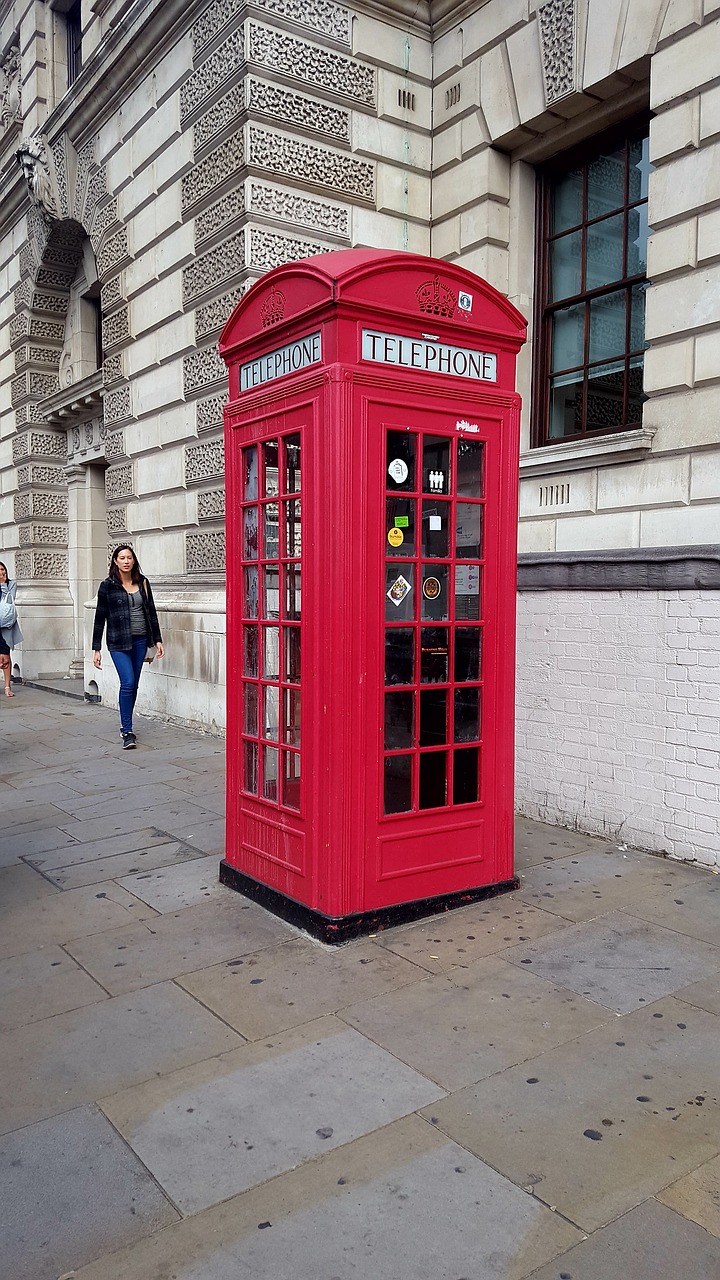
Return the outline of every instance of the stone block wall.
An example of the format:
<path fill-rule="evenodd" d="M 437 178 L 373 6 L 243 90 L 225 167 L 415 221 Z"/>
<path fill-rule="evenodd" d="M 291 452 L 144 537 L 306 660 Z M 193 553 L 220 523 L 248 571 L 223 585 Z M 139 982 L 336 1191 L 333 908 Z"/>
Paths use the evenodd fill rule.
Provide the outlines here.
<path fill-rule="evenodd" d="M 720 777 L 718 750 L 720 739 L 720 594 L 712 591 L 601 591 L 590 594 L 571 592 L 520 593 L 518 617 L 517 804 L 522 814 L 711 867 L 720 867 Z"/>

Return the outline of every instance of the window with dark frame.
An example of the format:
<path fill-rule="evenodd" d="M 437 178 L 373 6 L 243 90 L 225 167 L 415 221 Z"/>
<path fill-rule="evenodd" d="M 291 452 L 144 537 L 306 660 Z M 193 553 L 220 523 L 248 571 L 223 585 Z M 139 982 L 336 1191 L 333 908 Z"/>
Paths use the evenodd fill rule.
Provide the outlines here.
<path fill-rule="evenodd" d="M 67 45 L 68 87 L 72 85 L 79 75 L 82 67 L 82 23 L 81 0 L 76 0 L 68 9 L 65 16 L 66 27 Z"/>
<path fill-rule="evenodd" d="M 598 434 L 638 428 L 642 422 L 646 275 L 648 172 L 648 121 L 594 142 L 592 149 L 571 153 L 551 163 L 540 174 L 539 270 L 537 287 L 539 348 L 535 374 L 535 405 L 533 443 L 536 447 Z"/>

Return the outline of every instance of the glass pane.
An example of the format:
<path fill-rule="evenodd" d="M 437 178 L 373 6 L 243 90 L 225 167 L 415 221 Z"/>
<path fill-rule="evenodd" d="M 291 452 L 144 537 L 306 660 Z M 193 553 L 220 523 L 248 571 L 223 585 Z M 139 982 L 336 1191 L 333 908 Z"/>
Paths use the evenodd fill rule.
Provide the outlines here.
<path fill-rule="evenodd" d="M 387 431 L 387 448 L 386 465 L 387 487 L 390 491 L 406 491 L 415 489 L 415 468 L 416 436 L 411 432 Z"/>
<path fill-rule="evenodd" d="M 480 735 L 480 688 L 457 688 L 454 692 L 454 738 L 455 742 L 463 742 L 476 741 Z"/>
<path fill-rule="evenodd" d="M 257 618 L 258 614 L 258 572 L 257 567 L 246 567 L 243 572 L 244 586 L 244 608 L 245 616 L 252 618 Z"/>
<path fill-rule="evenodd" d="M 300 754 L 296 752 L 283 752 L 284 768 L 283 793 L 283 803 L 288 807 L 296 810 L 300 810 L 300 791 L 301 771 Z"/>
<path fill-rule="evenodd" d="M 454 679 L 456 683 L 479 680 L 481 671 L 481 656 L 482 632 L 480 628 L 472 628 L 462 627 L 455 630 L 455 656 Z"/>
<path fill-rule="evenodd" d="M 643 351 L 647 345 L 645 338 L 645 305 L 647 288 L 647 284 L 638 284 L 631 289 L 630 351 L 635 352 Z"/>
<path fill-rule="evenodd" d="M 457 805 L 477 802 L 479 797 L 479 748 L 466 748 L 454 751 L 453 804 Z"/>
<path fill-rule="evenodd" d="M 648 204 L 643 204 L 628 211 L 627 276 L 632 276 L 644 274 L 647 268 L 647 243 L 650 232 L 648 224 Z"/>
<path fill-rule="evenodd" d="M 586 425 L 588 430 L 618 427 L 623 424 L 623 397 L 625 376 L 624 371 L 624 361 L 596 368 L 589 371 L 587 390 L 587 412 Z"/>
<path fill-rule="evenodd" d="M 550 244 L 550 276 L 551 298 L 555 301 L 563 298 L 572 297 L 580 293 L 582 288 L 582 231 L 577 231 L 561 237 Z"/>
<path fill-rule="evenodd" d="M 262 508 L 264 557 L 268 559 L 279 559 L 279 543 L 278 528 L 279 512 L 278 503 L 274 502 L 266 504 Z"/>
<path fill-rule="evenodd" d="M 587 218 L 590 220 L 623 207 L 625 200 L 625 147 L 623 146 L 610 154 L 599 157 L 588 165 L 587 176 Z"/>
<path fill-rule="evenodd" d="M 553 371 L 575 367 L 584 364 L 584 339 L 585 303 L 559 311 L 552 317 L 551 367 Z"/>
<path fill-rule="evenodd" d="M 421 616 L 423 621 L 446 621 L 449 617 L 449 595 L 448 591 L 449 569 L 445 563 L 431 566 L 424 566 L 422 572 L 423 577 L 422 586 Z"/>
<path fill-rule="evenodd" d="M 637 367 L 631 363 L 628 376 L 628 384 L 627 423 L 636 425 L 642 423 L 642 405 L 647 398 L 643 392 L 643 362 L 642 357 L 637 357 L 638 362 Z"/>
<path fill-rule="evenodd" d="M 446 683 L 449 678 L 449 628 L 421 628 L 421 665 L 420 680 L 422 684 Z"/>
<path fill-rule="evenodd" d="M 286 596 L 285 605 L 286 611 L 285 616 L 292 620 L 299 620 L 301 616 L 301 571 L 299 566 L 295 564 L 289 564 L 285 570 Z"/>
<path fill-rule="evenodd" d="M 263 676 L 267 679 L 279 679 L 279 627 L 264 627 L 263 631 L 264 641 Z"/>
<path fill-rule="evenodd" d="M 244 688 L 244 732 L 256 736 L 258 733 L 258 686 L 251 683 L 245 683 Z"/>
<path fill-rule="evenodd" d="M 257 447 L 253 446 L 243 450 L 244 501 L 251 501 L 257 499 L 258 495 L 258 470 Z"/>
<path fill-rule="evenodd" d="M 395 563 L 387 563 L 386 568 L 386 600 L 385 615 L 387 621 L 411 620 L 414 616 L 414 566 Z"/>
<path fill-rule="evenodd" d="M 473 564 L 458 564 L 455 569 L 455 617 L 458 622 L 479 620 L 481 615 L 480 602 L 481 578 L 481 567 Z"/>
<path fill-rule="evenodd" d="M 263 697 L 264 710 L 263 715 L 263 731 L 262 736 L 273 741 L 279 741 L 279 690 L 278 686 L 264 686 Z"/>
<path fill-rule="evenodd" d="M 422 488 L 424 493 L 449 494 L 450 490 L 450 440 L 444 437 L 438 437 L 424 436 L 423 441 L 423 463 Z"/>
<path fill-rule="evenodd" d="M 388 814 L 411 811 L 412 805 L 412 755 L 388 757 L 384 762 L 384 812 Z"/>
<path fill-rule="evenodd" d="M 460 439 L 458 443 L 457 460 L 457 481 L 456 492 L 458 497 L 481 498 L 484 494 L 484 446 L 482 442 Z"/>
<path fill-rule="evenodd" d="M 412 499 L 389 497 L 386 501 L 386 537 L 387 541 L 386 550 L 388 555 L 395 556 L 411 556 L 415 554 L 415 514 L 416 502 Z"/>
<path fill-rule="evenodd" d="M 253 506 L 245 509 L 243 515 L 243 559 L 248 560 L 253 560 L 258 558 L 258 523 L 257 508 Z"/>
<path fill-rule="evenodd" d="M 258 673 L 258 630 L 256 626 L 246 626 L 243 628 L 244 634 L 244 656 L 243 675 L 251 677 L 257 677 Z"/>
<path fill-rule="evenodd" d="M 243 784 L 245 790 L 256 795 L 258 790 L 258 748 L 256 743 L 244 741 L 244 761 Z"/>
<path fill-rule="evenodd" d="M 279 615 L 279 568 L 272 566 L 268 566 L 263 569 L 263 616 L 268 619 L 277 619 Z"/>
<path fill-rule="evenodd" d="M 565 175 L 557 180 L 552 193 L 551 216 L 551 231 L 555 234 L 582 223 L 582 205 L 583 175 L 581 170 L 576 170 Z"/>
<path fill-rule="evenodd" d="M 550 379 L 549 437 L 553 439 L 577 434 L 582 430 L 584 397 L 582 373 L 556 377 Z"/>
<path fill-rule="evenodd" d="M 648 137 L 631 142 L 629 148 L 629 202 L 648 198 L 649 177 L 652 167 L 649 161 L 649 140 Z"/>
<path fill-rule="evenodd" d="M 299 627 L 285 627 L 283 629 L 285 678 L 289 683 L 300 684 L 300 667 L 301 635 Z"/>
<path fill-rule="evenodd" d="M 447 703 L 448 691 L 444 689 L 423 689 L 420 693 L 420 734 L 419 743 L 421 747 L 447 743 Z"/>
<path fill-rule="evenodd" d="M 291 493 L 300 491 L 301 487 L 301 438 L 299 432 L 286 437 L 284 442 L 285 446 L 285 492 Z"/>
<path fill-rule="evenodd" d="M 286 555 L 290 558 L 297 558 L 301 557 L 302 543 L 301 506 L 300 498 L 285 502 L 286 530 Z"/>
<path fill-rule="evenodd" d="M 284 694 L 284 741 L 291 746 L 300 746 L 301 709 L 301 693 L 299 689 L 285 689 Z"/>
<path fill-rule="evenodd" d="M 385 694 L 384 727 L 384 745 L 387 750 L 414 746 L 414 693 L 409 692 L 394 692 Z"/>
<path fill-rule="evenodd" d="M 422 554 L 424 558 L 445 557 L 449 556 L 449 526 L 451 507 L 449 502 L 425 500 L 422 505 Z"/>
<path fill-rule="evenodd" d="M 591 290 L 619 280 L 623 277 L 624 215 L 620 214 L 606 219 L 588 228 L 587 233 L 586 268 L 586 289 Z"/>
<path fill-rule="evenodd" d="M 624 356 L 626 345 L 626 290 L 621 290 L 590 302 L 590 319 L 589 358 L 590 362 L 605 361 Z"/>
<path fill-rule="evenodd" d="M 456 510 L 456 556 L 460 559 L 481 559 L 483 554 L 482 541 L 482 528 L 483 508 L 480 504 L 457 503 Z"/>
<path fill-rule="evenodd" d="M 411 684 L 414 680 L 414 629 L 408 628 L 388 628 L 385 632 L 385 684 L 390 686 Z"/>
<path fill-rule="evenodd" d="M 278 759 L 279 753 L 277 748 L 262 746 L 263 768 L 263 798 L 278 802 Z"/>
<path fill-rule="evenodd" d="M 447 756 L 445 752 L 431 752 L 420 755 L 419 809 L 424 809 L 445 806 L 447 802 Z"/>
<path fill-rule="evenodd" d="M 264 468 L 264 486 L 263 497 L 274 497 L 279 494 L 278 445 L 277 441 L 270 441 L 262 445 Z"/>

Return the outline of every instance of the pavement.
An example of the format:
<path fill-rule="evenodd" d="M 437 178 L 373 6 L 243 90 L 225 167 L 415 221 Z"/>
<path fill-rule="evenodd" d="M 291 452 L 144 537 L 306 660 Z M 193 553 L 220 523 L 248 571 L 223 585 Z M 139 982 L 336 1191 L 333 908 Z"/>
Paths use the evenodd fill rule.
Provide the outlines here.
<path fill-rule="evenodd" d="M 224 742 L 141 718 L 136 752 L 121 752 L 116 712 L 17 685 L 0 710 L 0 1280 L 495 1280 L 718 1280 L 720 1265 L 720 877 L 594 838 L 520 819 L 516 827 L 520 891 L 334 948 L 325 947 L 217 882 L 223 847 Z"/>

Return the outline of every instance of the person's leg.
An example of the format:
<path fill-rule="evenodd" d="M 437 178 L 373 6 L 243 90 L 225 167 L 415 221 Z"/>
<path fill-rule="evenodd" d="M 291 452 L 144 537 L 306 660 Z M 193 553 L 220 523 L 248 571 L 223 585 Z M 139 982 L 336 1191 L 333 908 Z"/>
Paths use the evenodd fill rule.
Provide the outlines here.
<path fill-rule="evenodd" d="M 120 721 L 123 734 L 132 732 L 132 712 L 135 690 L 135 677 L 132 656 L 130 652 L 110 650 L 110 655 L 118 673 L 120 681 L 119 702 Z"/>
<path fill-rule="evenodd" d="M 133 666 L 134 686 L 132 698 L 131 717 L 131 725 L 132 723 L 132 714 L 134 710 L 138 689 L 148 645 L 147 640 L 143 637 L 133 639 L 132 662 Z"/>
<path fill-rule="evenodd" d="M 11 659 L 10 655 L 2 653 L 0 656 L 0 666 L 2 669 L 5 695 L 10 697 L 14 696 L 11 686 Z"/>

